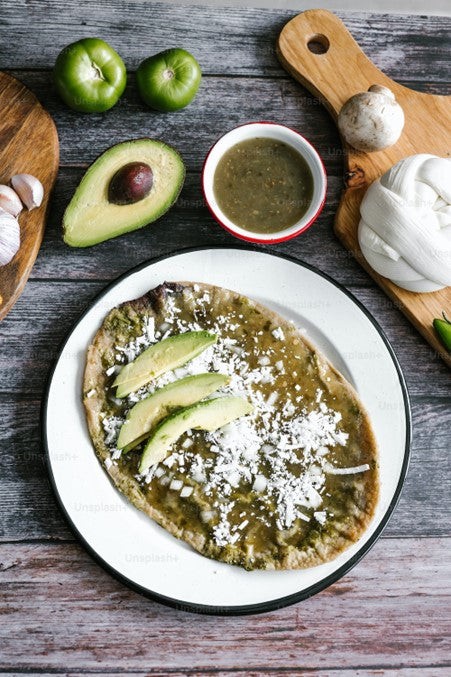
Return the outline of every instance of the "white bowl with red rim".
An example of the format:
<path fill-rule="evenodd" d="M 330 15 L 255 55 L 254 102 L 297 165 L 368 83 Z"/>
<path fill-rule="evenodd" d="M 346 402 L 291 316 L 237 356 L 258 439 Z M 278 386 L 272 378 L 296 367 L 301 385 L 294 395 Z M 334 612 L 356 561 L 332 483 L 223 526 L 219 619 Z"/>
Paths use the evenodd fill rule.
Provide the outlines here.
<path fill-rule="evenodd" d="M 204 162 L 202 173 L 202 185 L 205 201 L 212 215 L 221 226 L 237 237 L 250 242 L 259 243 L 276 243 L 285 241 L 297 236 L 309 228 L 319 216 L 325 202 L 327 189 L 327 177 L 324 165 L 318 153 L 311 143 L 295 130 L 282 124 L 264 121 L 246 123 L 235 128 L 224 134 L 210 149 Z M 312 173 L 313 179 L 313 196 L 309 207 L 301 219 L 291 226 L 273 233 L 254 233 L 237 225 L 224 214 L 216 199 L 214 189 L 214 178 L 216 169 L 220 160 L 227 151 L 238 143 L 254 138 L 269 138 L 286 143 L 300 154 L 306 161 Z"/>

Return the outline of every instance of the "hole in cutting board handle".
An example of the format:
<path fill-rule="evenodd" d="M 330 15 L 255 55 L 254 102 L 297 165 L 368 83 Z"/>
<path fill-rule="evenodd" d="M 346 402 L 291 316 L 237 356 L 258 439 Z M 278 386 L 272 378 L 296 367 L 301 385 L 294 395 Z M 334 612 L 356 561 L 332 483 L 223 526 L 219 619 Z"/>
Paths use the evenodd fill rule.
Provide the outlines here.
<path fill-rule="evenodd" d="M 308 39 L 307 46 L 310 51 L 315 54 L 323 54 L 327 52 L 330 46 L 329 39 L 325 35 L 321 34 L 316 34 Z"/>

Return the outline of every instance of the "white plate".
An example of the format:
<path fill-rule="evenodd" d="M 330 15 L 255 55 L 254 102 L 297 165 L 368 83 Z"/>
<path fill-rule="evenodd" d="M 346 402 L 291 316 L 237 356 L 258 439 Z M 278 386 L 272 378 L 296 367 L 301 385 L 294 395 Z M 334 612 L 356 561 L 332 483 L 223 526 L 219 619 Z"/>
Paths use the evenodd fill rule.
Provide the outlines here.
<path fill-rule="evenodd" d="M 274 255 L 248 247 L 186 250 L 145 264 L 127 274 L 111 285 L 93 301 L 67 338 L 50 378 L 43 411 L 43 435 L 51 476 L 58 499 L 70 523 L 87 548 L 109 570 L 126 583 L 151 597 L 180 608 L 198 612 L 237 614 L 271 610 L 308 597 L 335 581 L 346 572 L 367 552 L 381 532 L 398 499 L 408 465 L 411 423 L 407 390 L 396 358 L 381 330 L 361 304 L 344 289 L 319 271 L 288 257 Z M 281 572 L 261 571 L 250 572 L 205 558 L 171 535 L 131 505 L 114 487 L 95 456 L 87 430 L 81 397 L 86 349 L 107 312 L 118 303 L 137 297 L 164 281 L 199 281 L 230 288 L 259 301 L 297 323 L 356 388 L 371 417 L 379 448 L 381 493 L 374 519 L 359 541 L 331 562 L 305 570 Z"/>

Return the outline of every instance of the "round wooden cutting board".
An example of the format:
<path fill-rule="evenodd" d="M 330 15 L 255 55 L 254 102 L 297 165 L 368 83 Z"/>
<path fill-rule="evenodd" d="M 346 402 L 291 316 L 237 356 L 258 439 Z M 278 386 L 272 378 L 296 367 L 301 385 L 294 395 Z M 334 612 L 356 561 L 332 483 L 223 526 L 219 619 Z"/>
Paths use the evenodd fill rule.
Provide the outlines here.
<path fill-rule="evenodd" d="M 21 235 L 21 248 L 10 263 L 0 268 L 0 320 L 4 318 L 22 292 L 38 253 L 43 236 L 50 195 L 58 173 L 59 151 L 58 137 L 54 122 L 31 91 L 15 78 L 4 73 L 0 73 L 0 184 L 8 184 L 13 174 L 24 173 L 35 175 L 44 185 L 44 199 L 40 207 L 29 211 L 25 207 L 19 216 Z"/>
<path fill-rule="evenodd" d="M 451 156 L 451 97 L 433 95 L 416 92 L 391 80 L 368 59 L 339 18 L 326 10 L 309 10 L 299 15 L 286 24 L 279 37 L 277 48 L 280 61 L 289 73 L 320 99 L 335 120 L 343 104 L 354 94 L 365 91 L 373 84 L 383 85 L 391 89 L 405 113 L 405 127 L 398 142 L 385 150 L 368 154 L 356 150 L 344 143 L 345 157 L 346 186 L 335 219 L 335 232 L 340 239 L 409 319 L 446 363 L 451 367 L 451 356 L 444 348 L 434 332 L 432 320 L 445 310 L 451 316 L 451 286 L 437 292 L 422 294 L 406 291 L 376 273 L 366 262 L 359 248 L 357 230 L 360 218 L 359 207 L 364 194 L 369 185 L 402 158 L 419 153 L 429 153 L 444 157 Z"/>

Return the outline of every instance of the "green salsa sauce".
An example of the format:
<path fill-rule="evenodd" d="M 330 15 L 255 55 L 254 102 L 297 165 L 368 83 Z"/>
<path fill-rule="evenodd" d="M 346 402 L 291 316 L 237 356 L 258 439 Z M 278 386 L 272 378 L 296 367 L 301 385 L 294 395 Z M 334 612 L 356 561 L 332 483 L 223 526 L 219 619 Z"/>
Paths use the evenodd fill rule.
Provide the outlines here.
<path fill-rule="evenodd" d="M 303 217 L 312 202 L 313 192 L 313 176 L 307 162 L 300 153 L 285 143 L 271 138 L 253 138 L 241 142 L 235 145 L 226 152 L 218 163 L 214 177 L 214 194 L 220 209 L 237 226 L 254 233 L 276 233 L 292 226 Z"/>

